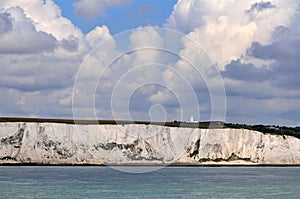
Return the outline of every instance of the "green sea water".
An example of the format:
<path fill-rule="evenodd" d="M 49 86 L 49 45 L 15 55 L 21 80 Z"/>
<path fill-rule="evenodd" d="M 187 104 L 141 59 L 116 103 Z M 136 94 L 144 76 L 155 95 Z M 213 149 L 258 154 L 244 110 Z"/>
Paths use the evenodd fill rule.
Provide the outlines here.
<path fill-rule="evenodd" d="M 0 167 L 0 197 L 3 198 L 112 198 L 268 198 L 272 199 L 279 198 L 300 198 L 300 168 L 296 167 L 168 167 L 151 172 L 143 173 L 130 173 L 124 172 L 108 167 Z M 146 167 L 136 167 L 136 169 L 142 170 Z"/>

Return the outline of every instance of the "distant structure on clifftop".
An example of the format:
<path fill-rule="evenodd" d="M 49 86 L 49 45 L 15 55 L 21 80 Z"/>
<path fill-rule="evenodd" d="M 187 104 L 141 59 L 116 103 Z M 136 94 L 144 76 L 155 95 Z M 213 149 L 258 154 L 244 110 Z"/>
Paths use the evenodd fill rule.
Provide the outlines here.
<path fill-rule="evenodd" d="M 194 119 L 193 115 L 190 115 L 190 117 L 189 121 L 186 121 L 186 123 L 198 123 L 199 121 L 194 120 Z"/>

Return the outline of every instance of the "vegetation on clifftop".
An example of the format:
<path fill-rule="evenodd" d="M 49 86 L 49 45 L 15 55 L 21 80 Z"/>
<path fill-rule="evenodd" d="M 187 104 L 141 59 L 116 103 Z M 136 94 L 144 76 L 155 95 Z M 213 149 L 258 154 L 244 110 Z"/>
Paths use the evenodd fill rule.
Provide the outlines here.
<path fill-rule="evenodd" d="M 284 137 L 285 139 L 285 136 L 292 136 L 300 139 L 300 127 L 288 127 L 284 126 L 268 125 L 261 125 L 263 124 L 257 125 L 253 125 L 239 124 L 225 123 L 224 125 L 224 129 L 225 128 L 246 129 L 258 131 L 266 134 L 280 135 Z"/>
<path fill-rule="evenodd" d="M 267 134 L 280 135 L 284 137 L 287 136 L 292 136 L 300 139 L 300 127 L 288 127 L 284 126 L 266 125 L 254 125 L 240 124 L 226 123 L 217 121 L 199 122 L 192 122 L 194 123 L 178 121 L 168 122 L 159 122 L 139 121 L 117 120 L 83 120 L 61 119 L 56 119 L 34 118 L 0 118 L 0 122 L 31 122 L 46 123 L 44 122 L 53 123 L 79 124 L 89 125 L 93 124 L 106 125 L 114 125 L 141 124 L 150 125 L 148 124 L 156 125 L 172 127 L 189 128 L 213 129 L 231 128 L 238 129 L 246 129 L 258 131 Z"/>

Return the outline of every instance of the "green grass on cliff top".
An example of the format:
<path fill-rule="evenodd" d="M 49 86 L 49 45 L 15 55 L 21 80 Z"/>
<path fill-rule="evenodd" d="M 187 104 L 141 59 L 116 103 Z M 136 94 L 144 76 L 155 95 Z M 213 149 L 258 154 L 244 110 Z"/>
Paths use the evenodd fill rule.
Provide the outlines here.
<path fill-rule="evenodd" d="M 213 121 L 193 123 L 183 122 L 179 121 L 167 122 L 159 122 L 139 121 L 117 120 L 83 120 L 61 119 L 57 119 L 35 118 L 21 118 L 5 117 L 0 118 L 0 122 L 27 122 L 50 123 L 58 123 L 75 124 L 90 125 L 94 124 L 105 125 L 114 125 L 141 124 L 150 125 L 148 124 L 156 125 L 172 127 L 189 128 L 213 129 L 233 128 L 236 129 L 246 129 L 258 131 L 267 134 L 280 135 L 284 137 L 287 136 L 291 136 L 296 137 L 300 139 L 300 127 L 290 127 L 270 125 L 254 125 L 240 124 L 226 123 L 217 121 Z"/>

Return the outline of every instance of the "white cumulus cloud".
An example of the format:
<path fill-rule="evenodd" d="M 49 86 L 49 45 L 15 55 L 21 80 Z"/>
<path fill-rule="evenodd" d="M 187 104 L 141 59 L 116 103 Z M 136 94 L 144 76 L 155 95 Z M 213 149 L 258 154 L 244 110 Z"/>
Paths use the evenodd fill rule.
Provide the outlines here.
<path fill-rule="evenodd" d="M 24 54 L 37 53 L 47 51 L 53 51 L 57 42 L 56 38 L 49 34 L 45 32 L 36 30 L 35 26 L 34 26 L 32 21 L 28 18 L 26 16 L 23 11 L 20 7 L 14 7 L 16 8 L 11 8 L 7 10 L 0 11 L 0 17 L 2 25 L 0 35 L 1 35 L 0 40 L 0 53 L 17 53 Z"/>
<path fill-rule="evenodd" d="M 235 0 L 214 0 L 210 1 L 206 0 L 179 0 L 174 7 L 174 9 L 165 26 L 169 28 L 173 28 L 182 32 L 187 33 L 197 41 L 201 43 L 216 63 L 218 63 L 221 69 L 232 60 L 245 56 L 248 48 L 250 48 L 251 44 L 256 41 L 265 44 L 272 42 L 272 36 L 275 29 L 279 26 L 289 26 L 290 20 L 297 8 L 297 0 L 289 0 L 288 2 L 283 0 L 273 0 L 267 1 L 247 0 L 243 1 Z"/>
<path fill-rule="evenodd" d="M 1 115 L 21 116 L 58 117 L 72 117 L 71 102 L 72 89 L 74 82 L 74 77 L 85 55 L 89 53 L 93 46 L 102 39 L 106 39 L 111 37 L 107 27 L 97 27 L 92 33 L 85 36 L 80 29 L 75 26 L 70 20 L 62 16 L 61 9 L 51 0 L 42 1 L 38 0 L 25 1 L 21 0 L 8 1 L 8 0 L 0 1 L 0 72 L 1 108 Z"/>
<path fill-rule="evenodd" d="M 212 69 L 212 64 L 217 63 L 227 85 L 228 113 L 227 118 L 232 121 L 248 123 L 278 121 L 285 117 L 291 121 L 281 120 L 287 124 L 295 124 L 296 116 L 300 111 L 297 102 L 300 96 L 299 87 L 299 21 L 298 0 L 178 0 L 164 26 L 180 31 L 184 34 L 160 30 L 156 28 L 139 28 L 113 38 L 107 25 L 98 26 L 86 35 L 68 19 L 62 16 L 62 10 L 51 0 L 42 1 L 38 0 L 25 1 L 21 0 L 0 0 L 0 11 L 0 97 L 1 115 L 71 117 L 72 89 L 77 72 L 82 62 L 85 68 L 77 79 L 80 89 L 76 89 L 79 113 L 85 113 L 81 116 L 91 116 L 90 106 L 95 104 L 99 118 L 112 118 L 111 99 L 114 91 L 117 119 L 128 119 L 127 107 L 137 119 L 145 119 L 153 104 L 159 104 L 166 110 L 168 120 L 186 119 L 192 113 L 198 119 L 209 120 L 213 102 L 224 107 L 225 101 L 220 97 L 212 99 L 211 89 L 216 89 L 214 95 L 221 96 L 222 81 L 218 78 L 217 71 Z M 79 0 L 74 5 L 77 13 L 87 17 L 99 15 L 103 16 L 109 7 L 122 5 L 132 1 L 110 0 Z M 205 51 L 211 56 L 213 62 L 206 56 Z M 104 73 L 100 74 L 107 67 Z M 84 59 L 89 55 L 89 59 Z"/>

